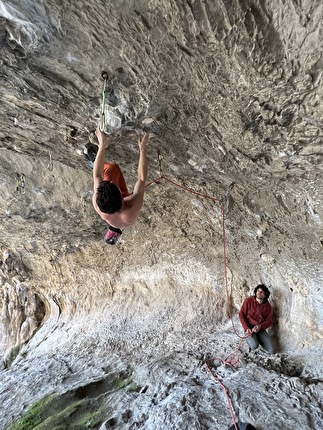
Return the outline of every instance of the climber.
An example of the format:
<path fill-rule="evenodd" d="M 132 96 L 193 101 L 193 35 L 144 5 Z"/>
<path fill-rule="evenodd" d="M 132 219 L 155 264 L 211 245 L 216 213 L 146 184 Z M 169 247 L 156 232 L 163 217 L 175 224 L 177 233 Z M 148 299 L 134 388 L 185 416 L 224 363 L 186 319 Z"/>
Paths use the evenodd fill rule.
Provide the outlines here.
<path fill-rule="evenodd" d="M 138 142 L 140 153 L 138 167 L 138 178 L 132 193 L 129 193 L 121 170 L 118 165 L 112 162 L 105 162 L 105 150 L 110 144 L 113 138 L 111 135 L 109 136 L 103 132 L 98 127 L 95 133 L 98 139 L 98 150 L 93 167 L 94 192 L 93 199 L 93 206 L 97 213 L 109 224 L 109 228 L 104 238 L 107 243 L 112 245 L 116 243 L 122 233 L 122 229 L 134 225 L 138 218 L 142 208 L 145 188 L 145 183 L 147 178 L 148 168 L 146 155 L 149 133 L 146 131 L 143 137 L 138 136 Z"/>
<path fill-rule="evenodd" d="M 245 299 L 239 313 L 239 317 L 242 325 L 247 334 L 250 334 L 246 341 L 252 350 L 258 348 L 259 344 L 270 353 L 274 353 L 272 341 L 266 330 L 272 323 L 272 308 L 268 300 L 270 293 L 267 287 L 260 283 L 254 290 L 254 295 Z"/>

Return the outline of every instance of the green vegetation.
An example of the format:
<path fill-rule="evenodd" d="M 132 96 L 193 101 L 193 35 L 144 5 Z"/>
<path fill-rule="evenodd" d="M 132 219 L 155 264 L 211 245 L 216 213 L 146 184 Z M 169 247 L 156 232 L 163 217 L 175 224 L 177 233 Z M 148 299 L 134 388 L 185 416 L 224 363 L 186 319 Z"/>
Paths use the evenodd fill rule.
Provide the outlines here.
<path fill-rule="evenodd" d="M 42 399 L 32 405 L 24 416 L 15 423 L 10 426 L 8 430 L 33 430 L 36 426 L 42 422 L 42 416 L 43 412 L 47 407 L 52 400 L 54 396 L 50 395 Z"/>
<path fill-rule="evenodd" d="M 101 408 L 97 408 L 97 405 L 89 399 L 74 401 L 64 408 L 67 399 L 63 396 L 51 395 L 33 404 L 24 416 L 15 423 L 10 426 L 8 430 L 65 430 L 68 428 L 75 430 L 81 430 L 94 428 L 102 422 L 103 412 Z"/>
<path fill-rule="evenodd" d="M 112 412 L 106 405 L 105 399 L 113 397 L 113 392 L 123 390 L 128 393 L 138 391 L 139 388 L 133 382 L 131 371 L 125 371 L 109 376 L 102 380 L 93 382 L 66 393 L 62 395 L 54 394 L 47 396 L 33 404 L 26 413 L 26 414 L 10 426 L 7 430 L 65 430 L 69 429 L 74 430 L 84 430 L 97 428 Z"/>
<path fill-rule="evenodd" d="M 93 428 L 97 428 L 97 427 L 102 421 L 102 417 L 103 413 L 101 409 L 97 410 L 89 411 L 83 413 L 79 418 L 79 420 L 75 421 L 74 426 L 73 428 L 76 430 L 80 430 Z"/>
<path fill-rule="evenodd" d="M 74 402 L 67 407 L 62 411 L 49 417 L 43 422 L 35 427 L 33 430 L 65 430 L 68 428 L 75 430 L 81 430 L 95 428 L 103 421 L 103 412 L 101 408 L 95 409 L 98 407 L 87 400 L 82 400 L 80 401 Z"/>

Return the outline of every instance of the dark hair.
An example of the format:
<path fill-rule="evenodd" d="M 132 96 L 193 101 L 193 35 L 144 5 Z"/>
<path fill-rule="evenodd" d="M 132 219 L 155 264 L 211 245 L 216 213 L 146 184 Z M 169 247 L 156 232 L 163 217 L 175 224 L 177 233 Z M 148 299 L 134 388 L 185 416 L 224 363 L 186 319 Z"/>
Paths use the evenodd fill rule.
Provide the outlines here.
<path fill-rule="evenodd" d="M 264 292 L 265 293 L 265 297 L 264 302 L 265 302 L 269 299 L 270 293 L 269 289 L 264 285 L 263 284 L 259 284 L 254 290 L 254 294 L 256 297 L 256 294 L 257 290 L 261 288 Z"/>
<path fill-rule="evenodd" d="M 96 202 L 100 210 L 105 213 L 112 214 L 120 210 L 122 206 L 122 197 L 121 193 L 119 189 L 116 185 L 109 181 L 101 181 L 98 186 L 97 191 Z"/>

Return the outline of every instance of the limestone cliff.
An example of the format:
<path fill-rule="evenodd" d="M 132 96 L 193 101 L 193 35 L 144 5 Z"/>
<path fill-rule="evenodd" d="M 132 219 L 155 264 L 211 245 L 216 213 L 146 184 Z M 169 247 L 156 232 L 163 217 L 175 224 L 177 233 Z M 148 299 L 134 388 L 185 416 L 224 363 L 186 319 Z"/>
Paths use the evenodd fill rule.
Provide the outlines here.
<path fill-rule="evenodd" d="M 3 361 L 0 377 L 0 429 L 191 429 L 227 429 L 232 423 L 224 392 L 204 367 L 205 359 L 213 362 L 213 371 L 227 389 L 236 419 L 253 424 L 258 430 L 285 429 L 319 430 L 322 425 L 322 286 L 323 282 L 322 183 L 323 140 L 322 33 L 323 6 L 319 0 L 230 0 L 156 0 L 64 1 L 0 0 L 1 145 L 0 154 L 1 255 L 0 260 L 1 297 L 0 352 Z M 121 243 L 109 248 L 102 240 L 107 226 L 92 209 L 92 170 L 83 153 L 99 120 L 103 70 L 109 73 L 106 109 L 106 131 L 116 136 L 107 151 L 107 158 L 120 163 L 130 189 L 136 181 L 138 150 L 134 131 L 149 123 L 152 131 L 149 151 L 149 180 L 166 177 L 146 188 L 144 207 L 137 225 L 123 232 Z M 236 315 L 243 301 L 260 281 L 270 288 L 275 324 L 270 328 L 278 354 L 249 353 L 245 343 L 241 346 L 239 367 L 231 367 L 219 362 L 238 348 L 242 331 Z"/>

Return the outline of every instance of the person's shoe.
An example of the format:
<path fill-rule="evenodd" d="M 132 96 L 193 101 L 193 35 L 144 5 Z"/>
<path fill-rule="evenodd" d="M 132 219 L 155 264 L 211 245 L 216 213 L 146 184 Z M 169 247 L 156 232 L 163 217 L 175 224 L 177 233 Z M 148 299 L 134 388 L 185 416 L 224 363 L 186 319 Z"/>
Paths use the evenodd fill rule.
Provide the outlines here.
<path fill-rule="evenodd" d="M 122 233 L 122 232 L 120 229 L 114 228 L 110 226 L 104 238 L 105 242 L 110 245 L 112 245 L 116 244 L 120 237 Z"/>
<path fill-rule="evenodd" d="M 83 151 L 84 155 L 89 161 L 94 163 L 98 151 L 98 147 L 92 144 L 88 144 L 90 143 L 86 144 Z"/>
<path fill-rule="evenodd" d="M 257 430 L 253 425 L 249 423 L 244 423 L 239 421 L 235 423 L 238 428 L 238 430 Z M 233 425 L 228 429 L 231 430 L 235 430 L 235 426 Z"/>

